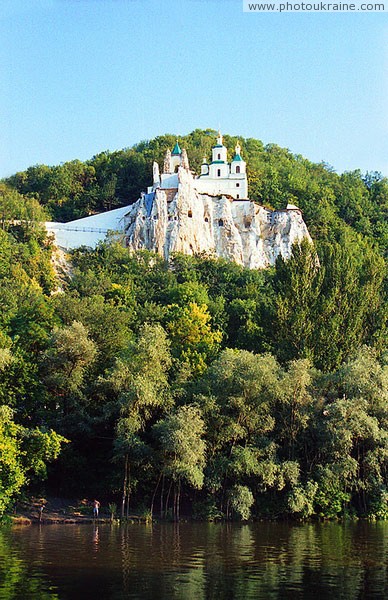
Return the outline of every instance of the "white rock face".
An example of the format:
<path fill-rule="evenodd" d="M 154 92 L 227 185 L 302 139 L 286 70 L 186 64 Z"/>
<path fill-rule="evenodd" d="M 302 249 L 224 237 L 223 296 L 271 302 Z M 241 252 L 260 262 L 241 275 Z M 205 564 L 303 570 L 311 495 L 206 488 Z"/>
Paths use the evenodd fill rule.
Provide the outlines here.
<path fill-rule="evenodd" d="M 209 253 L 235 262 L 249 268 L 263 268 L 273 265 L 280 253 L 285 259 L 290 258 L 293 244 L 306 238 L 312 241 L 299 209 L 295 207 L 280 211 L 271 211 L 248 200 L 235 200 L 226 196 L 212 196 L 198 192 L 195 188 L 193 177 L 188 170 L 180 167 L 178 173 L 178 190 L 169 190 L 157 188 L 153 194 L 143 195 L 129 210 L 123 217 L 123 224 L 127 245 L 135 250 L 143 248 L 157 252 L 167 260 L 173 252 L 181 252 L 186 254 Z"/>

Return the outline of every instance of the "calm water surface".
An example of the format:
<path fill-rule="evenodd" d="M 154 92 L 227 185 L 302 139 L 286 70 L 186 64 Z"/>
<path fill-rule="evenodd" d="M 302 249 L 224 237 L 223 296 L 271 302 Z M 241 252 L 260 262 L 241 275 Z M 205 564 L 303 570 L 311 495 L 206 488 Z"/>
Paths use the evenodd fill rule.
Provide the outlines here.
<path fill-rule="evenodd" d="M 321 600 L 378 599 L 388 598 L 388 523 L 322 524 L 294 525 L 267 523 L 248 525 L 200 524 L 180 524 L 111 526 L 107 525 L 49 525 L 0 529 L 0 599 L 88 599 L 105 600 L 136 599 L 155 600 L 250 599 L 281 600 L 293 598 Z"/>

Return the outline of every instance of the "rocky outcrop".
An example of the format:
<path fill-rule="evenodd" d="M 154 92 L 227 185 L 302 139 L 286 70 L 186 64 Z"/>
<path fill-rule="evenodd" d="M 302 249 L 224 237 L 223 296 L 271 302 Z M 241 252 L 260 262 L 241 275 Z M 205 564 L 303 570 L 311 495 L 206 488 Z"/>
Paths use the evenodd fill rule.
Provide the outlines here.
<path fill-rule="evenodd" d="M 300 210 L 296 207 L 289 205 L 286 210 L 272 211 L 247 200 L 237 200 L 227 196 L 212 196 L 196 191 L 195 181 L 188 169 L 180 167 L 178 171 L 178 188 L 174 190 L 157 188 L 152 192 L 144 195 L 133 205 L 123 218 L 126 244 L 135 250 L 144 248 L 157 252 L 167 260 L 174 251 L 188 254 L 207 253 L 230 260 L 250 268 L 263 268 L 273 265 L 280 254 L 286 259 L 290 258 L 293 244 L 305 238 L 311 239 Z"/>

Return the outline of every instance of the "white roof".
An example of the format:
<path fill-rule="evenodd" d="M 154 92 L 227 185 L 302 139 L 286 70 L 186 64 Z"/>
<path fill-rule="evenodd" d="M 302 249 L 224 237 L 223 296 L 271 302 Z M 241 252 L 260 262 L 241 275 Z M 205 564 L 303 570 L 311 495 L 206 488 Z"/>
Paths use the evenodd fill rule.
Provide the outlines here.
<path fill-rule="evenodd" d="M 45 223 L 48 233 L 54 234 L 56 245 L 66 249 L 73 249 L 84 245 L 94 248 L 99 242 L 104 240 L 108 231 L 123 233 L 123 227 L 122 218 L 130 209 L 132 205 L 128 205 L 117 209 L 64 223 L 50 222 Z"/>

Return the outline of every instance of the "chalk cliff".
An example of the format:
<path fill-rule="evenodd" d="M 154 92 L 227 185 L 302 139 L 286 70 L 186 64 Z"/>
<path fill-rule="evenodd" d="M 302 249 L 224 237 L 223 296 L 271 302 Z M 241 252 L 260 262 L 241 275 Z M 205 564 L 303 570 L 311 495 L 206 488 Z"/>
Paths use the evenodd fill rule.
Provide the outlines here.
<path fill-rule="evenodd" d="M 311 239 L 300 210 L 289 204 L 286 210 L 272 211 L 249 200 L 238 200 L 226 195 L 213 196 L 199 192 L 196 188 L 194 179 L 190 171 L 181 166 L 178 170 L 178 189 L 164 189 L 157 187 L 151 193 L 145 194 L 131 206 L 123 218 L 123 227 L 127 246 L 136 250 L 144 248 L 158 253 L 168 260 L 172 252 L 181 252 L 187 254 L 207 253 L 230 260 L 250 268 L 265 268 L 274 264 L 279 254 L 287 260 L 291 255 L 292 245 L 304 238 Z"/>
<path fill-rule="evenodd" d="M 153 182 L 135 203 L 115 210 L 65 223 L 46 223 L 47 230 L 54 236 L 57 246 L 64 249 L 70 249 L 85 245 L 93 247 L 105 238 L 109 231 L 117 233 L 120 239 L 124 238 L 126 245 L 133 250 L 146 249 L 157 252 L 168 261 L 172 253 L 197 254 L 205 253 L 230 260 L 249 268 L 258 269 L 273 265 L 280 254 L 285 260 L 290 257 L 294 243 L 310 237 L 301 212 L 295 205 L 289 205 L 283 210 L 272 211 L 249 200 L 246 164 L 241 154 L 241 146 L 237 142 L 232 160 L 228 163 L 228 152 L 219 131 L 210 162 L 204 156 L 200 174 L 195 177 L 191 171 L 186 151 L 181 149 L 177 140 L 173 150 L 167 149 L 162 174 L 156 161 L 153 165 Z"/>

